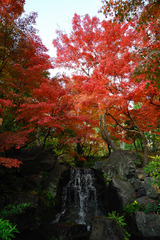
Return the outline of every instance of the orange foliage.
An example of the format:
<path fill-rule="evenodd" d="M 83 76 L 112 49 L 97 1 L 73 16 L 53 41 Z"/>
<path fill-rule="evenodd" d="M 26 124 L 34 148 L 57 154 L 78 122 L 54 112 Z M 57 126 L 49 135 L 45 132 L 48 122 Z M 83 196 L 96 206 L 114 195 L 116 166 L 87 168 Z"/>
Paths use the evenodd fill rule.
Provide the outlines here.
<path fill-rule="evenodd" d="M 22 162 L 17 159 L 8 158 L 0 157 L 0 165 L 2 165 L 6 167 L 7 168 L 13 168 L 11 167 L 19 168 L 22 163 Z"/>

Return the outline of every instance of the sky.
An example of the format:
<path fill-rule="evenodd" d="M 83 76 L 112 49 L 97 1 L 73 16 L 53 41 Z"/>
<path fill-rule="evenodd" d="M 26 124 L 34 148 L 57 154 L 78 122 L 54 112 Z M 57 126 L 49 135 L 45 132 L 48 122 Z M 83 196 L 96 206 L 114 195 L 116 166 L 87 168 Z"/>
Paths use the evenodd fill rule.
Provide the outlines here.
<path fill-rule="evenodd" d="M 71 28 L 71 24 L 74 13 L 81 15 L 89 14 L 91 16 L 96 16 L 100 18 L 100 19 L 104 19 L 104 15 L 99 13 L 98 12 L 98 11 L 102 5 L 101 0 L 26 0 L 25 4 L 24 9 L 27 14 L 31 12 L 36 12 L 38 13 L 37 24 L 35 27 L 39 30 L 39 34 L 38 34 L 42 40 L 43 44 L 49 49 L 49 53 L 51 57 L 55 57 L 56 56 L 56 52 L 52 44 L 53 39 L 56 38 L 56 30 L 59 29 L 64 30 L 68 33 L 70 32 Z"/>

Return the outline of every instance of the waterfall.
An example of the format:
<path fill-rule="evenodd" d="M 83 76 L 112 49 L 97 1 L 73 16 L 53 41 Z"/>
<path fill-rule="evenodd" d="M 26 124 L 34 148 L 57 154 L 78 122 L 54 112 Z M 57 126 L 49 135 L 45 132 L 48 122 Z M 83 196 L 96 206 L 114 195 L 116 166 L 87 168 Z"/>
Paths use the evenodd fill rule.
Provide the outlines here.
<path fill-rule="evenodd" d="M 57 214 L 56 221 L 54 222 L 65 221 L 69 221 L 74 222 L 80 224 L 84 224 L 88 226 L 89 227 L 94 216 L 101 215 L 98 202 L 96 190 L 94 180 L 95 180 L 94 171 L 91 169 L 71 169 L 70 174 L 70 179 L 69 181 L 65 187 L 63 187 L 62 198 L 62 208 L 61 213 Z"/>

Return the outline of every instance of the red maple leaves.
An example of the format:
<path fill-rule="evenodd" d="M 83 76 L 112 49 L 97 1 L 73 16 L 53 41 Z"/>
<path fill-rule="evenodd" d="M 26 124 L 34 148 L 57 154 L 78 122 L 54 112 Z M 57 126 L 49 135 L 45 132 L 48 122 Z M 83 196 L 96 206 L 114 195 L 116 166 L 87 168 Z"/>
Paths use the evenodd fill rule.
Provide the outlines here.
<path fill-rule="evenodd" d="M 86 138 L 91 141 L 97 137 L 97 128 L 99 127 L 103 139 L 116 150 L 117 146 L 113 144 L 111 139 L 129 142 L 132 136 L 141 136 L 147 157 L 147 140 L 144 132 L 155 131 L 159 124 L 160 95 L 159 90 L 159 51 L 160 45 L 158 29 L 159 23 L 156 18 L 152 18 L 146 25 L 138 25 L 136 20 L 120 23 L 108 21 L 101 21 L 95 17 L 91 18 L 87 15 L 82 17 L 75 13 L 72 23 L 72 32 L 68 35 L 61 31 L 57 32 L 57 38 L 52 42 L 57 51 L 57 56 L 52 65 L 46 49 L 37 35 L 36 30 L 33 26 L 36 20 L 35 12 L 29 16 L 21 17 L 23 10 L 24 0 L 2 0 L 0 6 L 1 14 L 0 21 L 0 94 L 0 149 L 1 153 L 0 163 L 7 167 L 19 167 L 20 161 L 5 158 L 5 152 L 12 148 L 20 148 L 27 143 L 36 142 L 44 147 L 47 137 L 64 132 L 64 137 L 70 130 L 71 139 L 79 144 Z M 49 78 L 48 70 L 53 67 L 62 67 L 70 70 L 68 77 L 63 75 L 59 78 Z"/>

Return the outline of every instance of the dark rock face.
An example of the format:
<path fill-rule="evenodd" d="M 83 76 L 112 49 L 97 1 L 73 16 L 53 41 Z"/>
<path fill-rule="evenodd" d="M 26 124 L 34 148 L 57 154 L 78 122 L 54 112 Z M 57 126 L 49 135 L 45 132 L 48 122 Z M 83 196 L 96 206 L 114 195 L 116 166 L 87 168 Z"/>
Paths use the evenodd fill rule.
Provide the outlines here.
<path fill-rule="evenodd" d="M 157 185 L 152 184 L 152 178 L 150 177 L 146 177 L 144 182 L 144 186 L 146 193 L 146 195 L 152 199 L 158 199 L 160 196 L 160 191 Z"/>
<path fill-rule="evenodd" d="M 91 231 L 90 240 L 124 240 L 124 233 L 120 226 L 113 220 L 105 218 L 95 218 L 92 222 L 92 226 Z"/>
<path fill-rule="evenodd" d="M 109 186 L 108 192 L 109 196 L 109 202 L 110 210 L 115 210 L 119 212 L 122 212 L 125 206 L 130 203 L 134 201 L 134 189 L 133 185 L 129 182 L 126 182 L 117 177 L 118 178 L 114 177 L 111 182 Z"/>
<path fill-rule="evenodd" d="M 149 213 L 145 213 L 141 211 L 136 211 L 132 216 L 128 216 L 128 221 L 130 229 L 129 231 L 132 233 L 133 240 L 159 240 L 160 238 L 160 216 L 157 214 Z"/>
<path fill-rule="evenodd" d="M 109 185 L 108 189 L 109 207 L 111 211 L 114 210 L 122 212 L 125 206 L 126 205 L 134 201 L 134 188 L 133 184 L 135 181 L 137 176 L 136 172 L 136 168 L 134 163 L 136 162 L 137 156 L 134 152 L 120 150 L 115 152 L 111 153 L 110 158 L 109 156 L 108 162 L 97 162 L 94 167 L 95 169 L 100 170 L 109 178 L 112 179 L 112 180 Z"/>
<path fill-rule="evenodd" d="M 135 163 L 137 159 L 137 154 L 133 152 L 129 151 L 124 151 L 121 150 L 111 153 L 110 158 L 109 156 L 108 162 L 102 162 L 102 161 L 95 163 L 94 168 L 95 169 L 100 170 L 104 173 L 110 178 L 114 177 L 114 176 L 118 175 L 121 179 L 129 181 L 132 183 L 135 181 L 136 177 L 136 170 Z"/>
<path fill-rule="evenodd" d="M 144 239 L 147 240 L 154 240 L 160 239 L 160 215 L 155 213 L 152 209 L 152 206 L 159 206 L 156 204 L 160 203 L 160 191 L 159 187 L 152 183 L 152 178 L 148 177 L 142 168 L 140 169 L 136 169 L 135 164 L 138 159 L 136 152 L 124 151 L 120 150 L 112 153 L 109 158 L 107 162 L 97 162 L 94 167 L 94 168 L 102 172 L 106 177 L 111 179 L 111 180 L 107 188 L 108 192 L 108 207 L 110 212 L 113 211 L 123 212 L 126 205 L 134 202 L 135 200 L 144 207 L 145 211 L 147 209 L 147 213 L 140 211 L 136 212 L 131 217 L 130 215 L 127 217 L 128 225 L 131 231 L 134 240 Z M 151 205 L 151 210 L 148 209 Z"/>
<path fill-rule="evenodd" d="M 68 222 L 62 222 L 64 223 L 52 224 L 48 225 L 44 232 L 45 238 L 43 239 L 48 240 L 54 240 L 58 239 L 63 240 L 89 240 L 89 232 L 87 231 L 87 227 L 84 225 L 77 224 L 73 224 Z"/>
<path fill-rule="evenodd" d="M 136 170 L 135 163 L 137 158 L 137 154 L 133 152 L 128 151 L 124 151 L 120 150 L 112 153 L 111 154 L 108 160 L 108 164 L 112 165 L 114 167 L 116 174 L 122 178 L 127 180 L 132 181 L 135 179 L 136 175 Z"/>
<path fill-rule="evenodd" d="M 147 213 L 147 214 L 141 211 L 137 211 L 135 214 L 135 219 L 137 227 L 142 236 L 147 237 L 159 237 L 160 239 L 160 216 L 157 214 Z"/>

